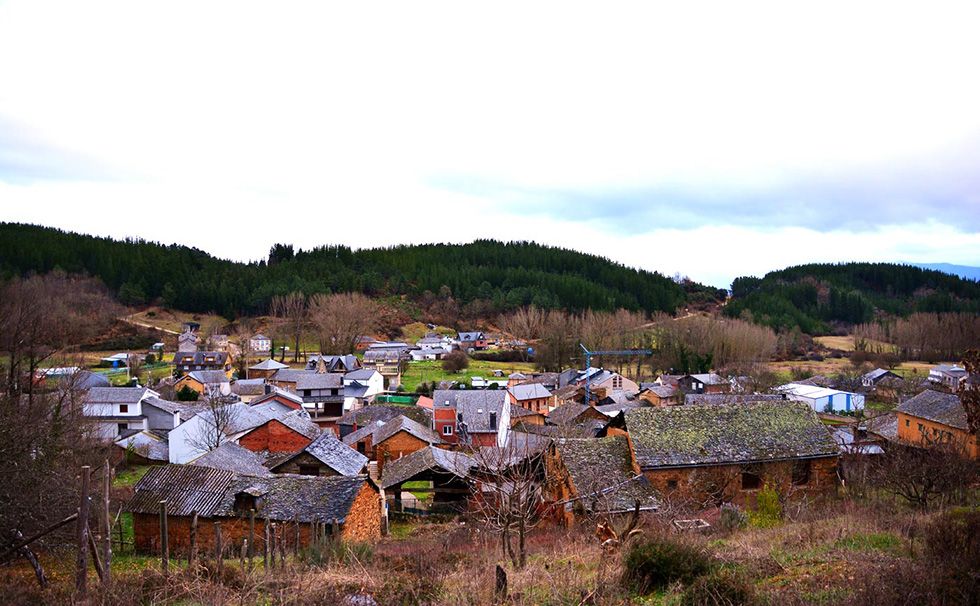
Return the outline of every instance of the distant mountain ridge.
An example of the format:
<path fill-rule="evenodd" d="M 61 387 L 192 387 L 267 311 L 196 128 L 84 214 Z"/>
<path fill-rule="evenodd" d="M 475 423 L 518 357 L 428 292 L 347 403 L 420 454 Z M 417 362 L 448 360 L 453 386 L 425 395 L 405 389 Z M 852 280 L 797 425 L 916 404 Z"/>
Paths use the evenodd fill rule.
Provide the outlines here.
<path fill-rule="evenodd" d="M 961 265 L 946 263 L 906 263 L 906 264 L 925 269 L 930 269 L 958 276 L 965 279 L 980 281 L 980 267 Z"/>

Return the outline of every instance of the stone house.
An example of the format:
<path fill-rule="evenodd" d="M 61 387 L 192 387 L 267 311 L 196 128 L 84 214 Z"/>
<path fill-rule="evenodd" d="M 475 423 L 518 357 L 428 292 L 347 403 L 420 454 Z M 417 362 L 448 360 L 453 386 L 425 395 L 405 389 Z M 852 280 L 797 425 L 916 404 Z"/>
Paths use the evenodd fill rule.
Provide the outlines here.
<path fill-rule="evenodd" d="M 254 476 L 198 465 L 168 465 L 152 468 L 134 487 L 134 494 L 124 509 L 133 514 L 135 550 L 142 554 L 160 553 L 160 501 L 165 500 L 168 514 L 168 543 L 171 553 L 187 553 L 193 513 L 198 515 L 198 549 L 200 553 L 215 553 L 215 523 L 220 523 L 222 542 L 230 554 L 238 553 L 249 534 L 249 512 L 255 510 L 255 553 L 262 553 L 264 546 L 264 522 L 275 523 L 280 537 L 289 549 L 309 546 L 314 524 L 323 525 L 340 541 L 366 542 L 378 539 L 382 534 L 384 510 L 379 488 L 366 476 L 313 477 L 290 475 Z"/>
<path fill-rule="evenodd" d="M 958 395 L 930 390 L 926 390 L 903 403 L 895 409 L 897 420 L 897 436 L 899 441 L 908 444 L 923 446 L 948 445 L 961 451 L 964 455 L 976 460 L 978 456 L 978 435 L 970 432 L 966 412 Z"/>
<path fill-rule="evenodd" d="M 338 439 L 332 431 L 325 431 L 302 450 L 282 456 L 269 463 L 270 470 L 274 473 L 286 473 L 310 476 L 330 476 L 334 475 L 355 476 L 363 473 L 368 462 L 368 457 L 358 452 Z"/>
<path fill-rule="evenodd" d="M 556 407 L 554 395 L 540 383 L 530 383 L 526 384 L 519 384 L 509 387 L 508 392 L 511 404 L 519 406 L 543 415 L 547 415 L 550 411 Z"/>
<path fill-rule="evenodd" d="M 833 493 L 839 484 L 836 472 L 839 450 L 829 431 L 805 404 L 785 401 L 761 401 L 729 405 L 694 405 L 639 408 L 625 412 L 625 422 L 635 459 L 644 475 L 665 498 L 689 502 L 693 507 L 712 507 L 728 502 L 753 508 L 757 492 L 767 485 L 784 495 Z"/>
<path fill-rule="evenodd" d="M 304 411 L 292 411 L 275 418 L 271 418 L 241 435 L 237 440 L 238 444 L 247 449 L 256 452 L 281 453 L 292 453 L 305 448 L 322 433 L 320 428 L 310 420 Z"/>
<path fill-rule="evenodd" d="M 444 441 L 451 444 L 459 443 L 474 446 L 505 446 L 511 422 L 509 397 L 507 390 L 436 390 L 433 394 L 433 404 L 434 428 Z"/>
<path fill-rule="evenodd" d="M 390 420 L 373 432 L 373 444 L 374 452 L 378 465 L 378 473 L 381 474 L 387 462 L 399 459 L 404 456 L 431 445 L 443 444 L 442 440 L 430 429 L 404 416 L 399 416 Z"/>

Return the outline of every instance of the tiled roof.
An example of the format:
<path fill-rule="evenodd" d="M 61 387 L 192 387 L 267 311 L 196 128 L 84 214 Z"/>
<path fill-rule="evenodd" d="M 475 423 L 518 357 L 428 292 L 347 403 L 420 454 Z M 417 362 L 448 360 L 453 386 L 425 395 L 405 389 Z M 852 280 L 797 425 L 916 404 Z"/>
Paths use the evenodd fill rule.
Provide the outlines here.
<path fill-rule="evenodd" d="M 272 359 L 268 359 L 263 361 L 249 367 L 250 370 L 279 370 L 283 369 L 288 368 L 288 365 L 279 362 Z"/>
<path fill-rule="evenodd" d="M 343 524 L 358 493 L 368 481 L 367 476 L 348 477 L 344 476 L 312 477 L 286 474 L 258 477 L 194 465 L 169 465 L 152 468 L 136 485 L 134 496 L 125 510 L 136 513 L 159 513 L 159 500 L 167 500 L 169 514 L 187 516 L 194 511 L 204 517 L 233 517 L 239 515 L 234 509 L 235 495 L 241 492 L 261 495 L 259 517 L 277 521 L 292 521 L 301 523 L 337 521 Z"/>
<path fill-rule="evenodd" d="M 527 384 L 519 384 L 510 388 L 510 393 L 519 401 L 534 399 L 549 398 L 553 394 L 540 383 L 529 383 Z"/>
<path fill-rule="evenodd" d="M 622 436 L 593 439 L 559 439 L 555 441 L 555 447 L 569 475 L 576 495 L 587 508 L 601 510 L 612 512 L 631 510 L 639 500 L 641 509 L 656 509 L 659 505 L 656 493 L 643 476 L 634 471 L 627 439 Z"/>
<path fill-rule="evenodd" d="M 184 408 L 183 403 L 164 400 L 155 396 L 149 396 L 144 399 L 142 403 L 143 406 L 150 405 L 161 410 L 172 414 L 181 412 Z"/>
<path fill-rule="evenodd" d="M 386 422 L 382 427 L 378 428 L 374 434 L 373 440 L 375 445 L 389 438 L 402 431 L 404 431 L 417 438 L 430 444 L 437 444 L 442 442 L 438 435 L 428 428 L 407 417 L 401 415 Z"/>
<path fill-rule="evenodd" d="M 464 479 L 475 464 L 472 458 L 461 452 L 448 451 L 429 446 L 385 464 L 381 481 L 381 486 L 386 489 L 397 484 L 404 482 L 425 471 L 444 472 Z"/>
<path fill-rule="evenodd" d="M 144 387 L 93 387 L 88 390 L 86 394 L 85 401 L 90 404 L 113 403 L 132 404 L 140 401 L 149 390 Z"/>
<path fill-rule="evenodd" d="M 115 442 L 116 445 L 125 449 L 132 449 L 138 454 L 152 461 L 169 461 L 169 442 L 147 431 L 140 431 L 140 432 L 120 439 Z"/>
<path fill-rule="evenodd" d="M 965 410 L 958 396 L 932 390 L 926 390 L 896 407 L 896 412 L 900 412 L 931 421 L 964 430 L 968 430 L 968 424 Z"/>
<path fill-rule="evenodd" d="M 194 460 L 190 464 L 245 474 L 261 476 L 269 475 L 269 471 L 264 465 L 264 456 L 231 442 L 225 442 L 215 449 L 208 452 Z"/>
<path fill-rule="evenodd" d="M 302 451 L 277 464 L 277 467 L 297 456 L 305 452 L 311 455 L 324 464 L 343 476 L 355 476 L 360 474 L 368 462 L 368 458 L 339 440 L 332 431 L 325 431 Z"/>
<path fill-rule="evenodd" d="M 522 417 L 526 417 L 539 415 L 540 413 L 535 412 L 524 407 L 511 404 L 510 409 L 511 420 L 516 419 Z"/>
<path fill-rule="evenodd" d="M 231 386 L 232 393 L 239 395 L 263 395 L 265 392 L 265 379 L 241 379 L 234 382 Z"/>
<path fill-rule="evenodd" d="M 722 464 L 837 455 L 837 446 L 814 412 L 803 403 L 778 401 L 774 402 L 756 402 L 734 405 L 700 405 L 642 408 L 626 412 L 626 425 L 633 442 L 637 460 L 642 468 Z"/>
<path fill-rule="evenodd" d="M 580 415 L 588 410 L 590 406 L 583 404 L 573 402 L 569 402 L 560 406 L 549 412 L 547 416 L 548 423 L 559 425 L 563 425 L 573 423 Z"/>
<path fill-rule="evenodd" d="M 898 437 L 898 424 L 897 415 L 893 412 L 891 412 L 867 419 L 866 424 L 867 431 L 878 435 L 890 441 L 897 441 Z"/>
<path fill-rule="evenodd" d="M 371 379 L 377 372 L 376 370 L 368 368 L 362 368 L 346 373 L 343 377 L 345 381 L 366 381 Z"/>
<path fill-rule="evenodd" d="M 425 426 L 431 426 L 433 416 L 429 410 L 421 407 L 390 404 L 372 404 L 362 408 L 345 412 L 338 420 L 338 425 L 344 425 L 361 427 L 376 421 L 386 422 L 400 415 L 406 416 Z"/>
<path fill-rule="evenodd" d="M 470 390 L 436 390 L 433 394 L 434 408 L 453 408 L 461 415 L 469 433 L 485 433 L 498 431 L 491 428 L 489 416 L 491 412 L 496 413 L 498 426 L 502 422 L 503 408 L 508 403 L 507 390 Z"/>

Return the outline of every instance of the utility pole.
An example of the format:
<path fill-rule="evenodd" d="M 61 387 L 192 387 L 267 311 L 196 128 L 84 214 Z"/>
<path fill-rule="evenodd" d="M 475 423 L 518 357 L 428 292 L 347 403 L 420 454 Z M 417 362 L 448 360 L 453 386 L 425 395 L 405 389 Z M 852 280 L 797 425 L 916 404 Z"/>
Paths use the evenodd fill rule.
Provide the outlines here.
<path fill-rule="evenodd" d="M 585 369 L 586 379 L 585 404 L 589 405 L 591 401 L 591 379 L 592 373 L 590 372 L 591 366 L 592 356 L 607 355 L 652 355 L 653 351 L 649 349 L 611 350 L 595 351 L 591 351 L 584 346 L 580 341 L 579 345 L 585 354 Z"/>

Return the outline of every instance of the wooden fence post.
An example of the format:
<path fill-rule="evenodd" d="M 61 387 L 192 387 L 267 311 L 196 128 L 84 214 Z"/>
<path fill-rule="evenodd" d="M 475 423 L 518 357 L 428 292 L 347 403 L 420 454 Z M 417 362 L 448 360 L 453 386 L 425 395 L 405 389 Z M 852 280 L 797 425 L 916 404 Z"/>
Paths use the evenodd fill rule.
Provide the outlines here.
<path fill-rule="evenodd" d="M 240 558 L 240 563 L 243 574 L 245 571 L 245 562 L 246 552 L 250 546 L 247 538 L 244 539 L 241 547 Z"/>
<path fill-rule="evenodd" d="M 221 531 L 221 525 L 219 521 L 214 521 L 215 547 L 217 563 L 217 569 L 220 577 L 223 571 L 223 549 Z"/>
<path fill-rule="evenodd" d="M 192 515 L 189 538 L 188 568 L 193 569 L 197 554 L 198 514 L 196 510 L 192 511 Z"/>
<path fill-rule="evenodd" d="M 81 469 L 81 477 L 80 500 L 76 529 L 78 551 L 76 561 L 76 580 L 75 587 L 77 599 L 83 602 L 87 600 L 87 559 L 89 547 L 88 543 L 89 489 L 91 467 L 84 465 Z"/>
<path fill-rule="evenodd" d="M 166 500 L 159 501 L 160 509 L 160 518 L 161 570 L 166 575 L 169 571 L 169 546 L 168 525 L 167 504 Z"/>
<path fill-rule="evenodd" d="M 296 522 L 295 527 L 295 536 L 294 551 L 294 555 L 298 557 L 300 552 L 301 534 L 301 524 L 298 522 Z"/>
<path fill-rule="evenodd" d="M 111 470 L 108 459 L 106 458 L 103 469 L 103 519 L 104 531 L 102 548 L 103 554 L 103 583 L 106 587 L 111 583 L 112 542 L 111 535 L 112 526 L 110 512 L 111 488 Z"/>
<path fill-rule="evenodd" d="M 255 525 L 255 509 L 249 509 L 249 525 L 248 548 L 247 555 L 249 559 L 249 565 L 251 569 L 252 558 L 254 557 Z"/>
<path fill-rule="evenodd" d="M 265 517 L 264 522 L 263 562 L 264 570 L 268 573 L 269 565 L 269 554 L 270 532 L 270 522 L 268 517 Z"/>

